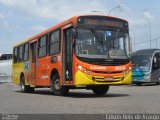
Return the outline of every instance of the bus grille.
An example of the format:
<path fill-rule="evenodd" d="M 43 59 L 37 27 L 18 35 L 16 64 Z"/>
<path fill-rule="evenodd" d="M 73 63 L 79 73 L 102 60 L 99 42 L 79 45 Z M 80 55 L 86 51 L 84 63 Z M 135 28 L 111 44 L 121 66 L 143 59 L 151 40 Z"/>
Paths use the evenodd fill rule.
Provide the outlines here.
<path fill-rule="evenodd" d="M 104 78 L 105 77 L 92 77 L 92 81 L 93 80 L 97 82 L 117 82 L 124 80 L 124 77 L 118 76 L 120 77 L 115 77 L 114 76 L 113 81 L 105 81 Z"/>

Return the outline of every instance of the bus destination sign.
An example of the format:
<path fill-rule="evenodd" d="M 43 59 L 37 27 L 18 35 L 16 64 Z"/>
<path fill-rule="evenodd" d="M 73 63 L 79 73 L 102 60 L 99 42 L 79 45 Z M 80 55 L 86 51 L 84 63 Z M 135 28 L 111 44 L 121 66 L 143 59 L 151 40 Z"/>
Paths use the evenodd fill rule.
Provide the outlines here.
<path fill-rule="evenodd" d="M 94 18 L 96 17 L 92 18 L 93 17 L 90 18 L 86 17 L 88 18 L 83 17 L 81 18 L 79 18 L 78 21 L 78 25 L 85 25 L 100 26 L 104 26 L 115 27 L 120 28 L 127 27 L 128 26 L 127 22 L 121 20 L 110 18 L 103 18 L 105 17 L 101 18 Z"/>

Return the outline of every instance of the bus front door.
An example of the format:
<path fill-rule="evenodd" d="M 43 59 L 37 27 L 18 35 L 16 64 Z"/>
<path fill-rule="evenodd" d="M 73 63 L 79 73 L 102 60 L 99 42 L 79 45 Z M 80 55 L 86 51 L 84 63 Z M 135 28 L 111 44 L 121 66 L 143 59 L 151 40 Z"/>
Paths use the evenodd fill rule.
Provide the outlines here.
<path fill-rule="evenodd" d="M 160 53 L 156 53 L 153 58 L 152 65 L 151 79 L 151 82 L 155 82 L 160 83 Z"/>
<path fill-rule="evenodd" d="M 30 72 L 30 85 L 33 85 L 34 87 L 36 80 L 36 70 L 37 56 L 37 42 L 34 42 L 30 44 L 30 54 L 31 52 L 30 59 L 30 69 L 31 67 Z"/>
<path fill-rule="evenodd" d="M 72 79 L 72 29 L 71 25 L 69 26 L 68 24 L 67 29 L 65 26 L 63 30 L 62 28 L 63 33 L 62 31 L 63 41 L 62 48 L 63 48 L 62 67 L 63 65 L 62 74 L 63 74 L 62 77 L 63 77 L 62 80 L 63 78 L 62 84 L 71 84 L 71 85 L 73 84 Z"/>

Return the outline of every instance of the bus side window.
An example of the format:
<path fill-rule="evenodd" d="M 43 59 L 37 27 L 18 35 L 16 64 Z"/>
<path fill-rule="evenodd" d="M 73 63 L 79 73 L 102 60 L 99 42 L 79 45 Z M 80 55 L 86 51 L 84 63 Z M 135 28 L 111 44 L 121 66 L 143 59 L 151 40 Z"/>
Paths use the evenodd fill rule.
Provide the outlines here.
<path fill-rule="evenodd" d="M 40 38 L 38 48 L 38 57 L 45 57 L 47 54 L 47 36 L 43 36 L 45 37 Z"/>
<path fill-rule="evenodd" d="M 22 44 L 19 48 L 19 62 L 22 62 L 23 58 L 23 50 L 24 48 Z"/>
<path fill-rule="evenodd" d="M 13 59 L 14 63 L 17 63 L 18 61 L 18 48 L 16 48 L 18 47 L 14 48 L 14 52 L 13 57 L 14 61 Z"/>
<path fill-rule="evenodd" d="M 18 46 L 17 49 L 17 62 L 21 62 L 20 57 L 20 46 Z"/>
<path fill-rule="evenodd" d="M 54 54 L 58 54 L 60 51 L 60 31 L 58 31 L 60 30 L 56 31 L 50 34 L 49 45 L 49 53 L 50 55 Z"/>
<path fill-rule="evenodd" d="M 29 46 L 27 42 L 25 45 L 24 43 L 24 55 L 23 60 L 26 61 L 28 60 L 29 52 Z"/>

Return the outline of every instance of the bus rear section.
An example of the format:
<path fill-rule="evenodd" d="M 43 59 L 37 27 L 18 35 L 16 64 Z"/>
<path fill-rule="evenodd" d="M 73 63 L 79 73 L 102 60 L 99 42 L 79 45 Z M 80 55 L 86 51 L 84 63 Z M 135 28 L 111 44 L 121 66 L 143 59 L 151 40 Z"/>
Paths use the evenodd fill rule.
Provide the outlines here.
<path fill-rule="evenodd" d="M 107 16 L 87 15 L 84 16 L 76 16 L 37 35 L 15 46 L 14 50 L 17 57 L 21 53 L 29 53 L 27 54 L 28 58 L 25 60 L 23 60 L 23 54 L 21 62 L 17 62 L 13 67 L 13 72 L 16 72 L 16 69 L 19 69 L 14 77 L 13 76 L 15 83 L 20 84 L 23 90 L 32 88 L 41 87 L 50 87 L 52 93 L 56 95 L 67 95 L 69 89 L 83 88 L 87 89 L 91 89 L 95 94 L 100 95 L 104 95 L 108 90 L 110 85 L 124 85 L 131 84 L 131 69 L 130 50 L 130 46 L 128 26 L 128 22 L 124 20 Z M 25 46 L 23 45 L 28 44 L 27 52 L 24 49 L 20 52 L 20 46 Z"/>
<path fill-rule="evenodd" d="M 159 84 L 160 82 L 160 50 L 158 49 L 142 49 L 144 50 L 139 50 L 133 53 L 132 54 L 132 58 L 131 56 L 132 62 L 132 79 L 134 84 L 141 85 L 145 83 L 154 83 Z"/>

